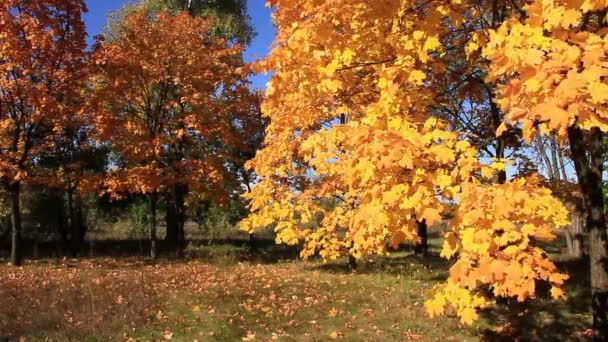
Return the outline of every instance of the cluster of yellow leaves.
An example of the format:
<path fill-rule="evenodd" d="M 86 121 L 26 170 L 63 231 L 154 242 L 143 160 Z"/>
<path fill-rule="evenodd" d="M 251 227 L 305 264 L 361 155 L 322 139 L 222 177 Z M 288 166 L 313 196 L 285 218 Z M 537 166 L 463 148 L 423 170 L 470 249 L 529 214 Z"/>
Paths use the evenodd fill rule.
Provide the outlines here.
<path fill-rule="evenodd" d="M 516 296 L 521 300 L 534 296 L 534 282 L 539 279 L 548 280 L 554 287 L 554 296 L 560 297 L 559 286 L 564 278 L 541 250 L 534 246 L 533 239 L 552 239 L 554 229 L 565 223 L 565 209 L 539 182 L 520 180 L 501 185 L 488 184 L 495 171 L 504 169 L 506 161 L 497 159 L 491 166 L 481 163 L 476 149 L 461 134 L 449 130 L 444 123 L 427 115 L 438 91 L 426 80 L 435 71 L 444 69 L 441 59 L 443 47 L 440 38 L 449 28 L 445 23 L 446 17 L 455 24 L 462 23 L 465 4 L 440 5 L 396 0 L 376 2 L 350 1 L 276 0 L 268 3 L 277 7 L 274 17 L 279 30 L 275 46 L 268 58 L 254 65 L 257 70 L 274 71 L 262 109 L 270 121 L 265 146 L 250 164 L 262 179 L 249 195 L 251 215 L 240 224 L 242 229 L 250 232 L 261 227 L 275 227 L 277 243 L 295 244 L 304 240 L 303 257 L 318 253 L 325 259 L 335 258 L 346 253 L 359 257 L 387 252 L 389 246 L 406 241 L 417 242 L 416 222 L 424 220 L 430 225 L 438 223 L 448 208 L 456 215 L 444 249 L 444 256 L 449 257 L 458 252 L 458 259 L 446 284 L 427 306 L 431 315 L 442 313 L 451 305 L 464 322 L 472 322 L 478 308 L 488 304 L 483 290 L 491 285 L 496 296 Z M 492 267 L 507 266 L 504 272 L 492 273 Z"/>
<path fill-rule="evenodd" d="M 559 273 L 544 251 L 535 245 L 534 241 L 549 241 L 554 240 L 557 228 L 567 224 L 567 212 L 556 198 L 534 178 L 510 181 L 504 184 L 488 186 L 463 185 L 459 205 L 451 229 L 446 235 L 441 255 L 448 258 L 458 255 L 458 259 L 450 269 L 450 277 L 446 284 L 440 286 L 433 299 L 426 303 L 427 309 L 432 316 L 443 312 L 447 306 L 453 308 L 464 323 L 471 323 L 477 316 L 475 309 L 489 304 L 489 298 L 481 289 L 487 288 L 495 296 L 514 297 L 521 301 L 534 296 L 537 279 L 547 281 L 552 286 L 551 293 L 554 298 L 563 297 L 562 285 L 567 276 Z"/>
<path fill-rule="evenodd" d="M 527 15 L 525 20 L 512 19 L 507 21 L 496 30 L 490 31 L 488 44 L 483 48 L 483 53 L 491 62 L 489 80 L 508 78 L 509 82 L 499 88 L 499 98 L 498 102 L 503 110 L 508 113 L 507 119 L 513 124 L 521 122 L 525 138 L 530 140 L 539 130 L 544 133 L 555 131 L 563 138 L 567 135 L 567 128 L 576 123 L 583 128 L 598 127 L 604 131 L 608 131 L 608 112 L 605 107 L 608 100 L 608 66 L 606 56 L 608 45 L 605 24 L 606 18 L 602 11 L 608 5 L 607 1 L 576 0 L 572 1 L 541 0 L 532 2 L 524 8 Z"/>

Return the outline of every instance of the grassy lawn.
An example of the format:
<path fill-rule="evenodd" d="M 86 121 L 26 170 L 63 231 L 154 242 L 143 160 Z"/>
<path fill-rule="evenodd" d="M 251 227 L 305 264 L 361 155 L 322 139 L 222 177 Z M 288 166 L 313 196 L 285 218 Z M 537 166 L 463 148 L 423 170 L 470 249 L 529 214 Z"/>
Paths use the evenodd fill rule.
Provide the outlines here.
<path fill-rule="evenodd" d="M 590 323 L 587 303 L 583 299 L 586 295 L 580 281 L 571 282 L 571 298 L 565 302 L 554 302 L 542 299 L 529 304 L 507 303 L 483 314 L 483 319 L 474 326 L 464 327 L 453 317 L 431 319 L 425 314 L 423 304 L 433 286 L 445 278 L 448 265 L 445 261 L 432 256 L 423 260 L 406 252 L 395 253 L 388 257 L 376 257 L 362 262 L 357 273 L 348 272 L 345 260 L 325 264 L 319 261 L 277 260 L 261 257 L 251 261 L 242 261 L 240 257 L 231 257 L 230 249 L 223 247 L 223 251 L 210 258 L 183 261 L 161 260 L 155 264 L 137 258 L 66 260 L 43 260 L 29 263 L 19 270 L 0 265 L 0 334 L 16 340 L 23 336 L 26 341 L 108 341 L 165 341 L 329 341 L 334 340 L 357 341 L 444 341 L 513 340 L 518 337 L 522 340 L 584 340 Z M 582 267 L 563 263 L 574 271 Z"/>

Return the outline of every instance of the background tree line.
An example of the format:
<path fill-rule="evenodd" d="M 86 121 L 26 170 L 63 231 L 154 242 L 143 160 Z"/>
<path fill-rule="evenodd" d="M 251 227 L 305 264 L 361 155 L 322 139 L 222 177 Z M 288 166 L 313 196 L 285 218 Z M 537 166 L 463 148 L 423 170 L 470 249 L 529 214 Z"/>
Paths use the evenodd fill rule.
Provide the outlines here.
<path fill-rule="evenodd" d="M 82 1 L 58 1 L 41 4 L 25 1 L 5 1 L 1 9 L 0 97 L 2 205 L 1 242 L 11 246 L 11 264 L 20 265 L 22 258 L 22 237 L 40 241 L 57 240 L 66 255 L 81 256 L 86 234 L 102 221 L 116 221 L 116 217 L 131 217 L 133 221 L 148 224 L 152 256 L 156 256 L 156 222 L 165 226 L 165 246 L 179 255 L 184 254 L 184 225 L 187 219 L 204 224 L 211 216 L 222 216 L 233 225 L 246 212 L 239 196 L 256 178 L 243 164 L 254 155 L 264 136 L 265 121 L 260 114 L 260 94 L 251 88 L 246 75 L 238 72 L 243 65 L 243 48 L 254 36 L 244 1 L 173 1 L 145 0 L 125 7 L 110 16 L 104 34 L 96 38 L 96 45 L 88 52 L 85 40 L 86 33 L 81 14 L 87 9 Z"/>

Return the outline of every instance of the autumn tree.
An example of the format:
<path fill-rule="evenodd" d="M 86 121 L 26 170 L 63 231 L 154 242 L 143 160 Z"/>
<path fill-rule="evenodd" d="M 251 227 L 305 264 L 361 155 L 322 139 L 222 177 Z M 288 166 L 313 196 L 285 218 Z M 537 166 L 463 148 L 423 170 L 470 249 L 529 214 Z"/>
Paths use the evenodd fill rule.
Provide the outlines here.
<path fill-rule="evenodd" d="M 219 1 L 205 1 L 193 0 L 189 1 L 175 0 L 145 0 L 124 6 L 121 10 L 110 15 L 104 35 L 108 40 L 112 40 L 119 36 L 127 17 L 133 12 L 142 11 L 153 17 L 160 11 L 164 11 L 172 15 L 177 15 L 186 13 L 192 16 L 211 20 L 207 32 L 218 38 L 226 39 L 230 44 L 237 43 L 245 45 L 250 42 L 254 34 L 246 8 L 246 2 L 241 0 Z M 179 251 L 178 245 L 183 237 L 183 225 L 186 213 L 185 199 L 188 189 L 182 185 L 176 184 L 166 191 L 164 195 L 166 231 L 165 241 Z M 210 195 L 214 193 L 196 195 L 203 202 L 219 200 Z M 236 103 L 250 100 L 244 99 L 232 99 Z M 232 178 L 238 178 L 240 174 L 231 174 Z M 206 206 L 201 202 L 199 206 L 199 210 Z M 250 94 L 241 93 L 246 97 L 250 97 Z M 230 170 L 239 172 L 238 168 Z M 234 164 L 227 161 L 230 165 Z"/>
<path fill-rule="evenodd" d="M 445 238 L 442 255 L 455 260 L 446 283 L 438 287 L 434 296 L 425 306 L 433 316 L 450 308 L 467 324 L 477 318 L 477 309 L 491 304 L 494 297 L 514 297 L 521 301 L 534 296 L 537 279 L 549 282 L 555 299 L 563 296 L 561 286 L 566 278 L 537 245 L 535 241 L 551 241 L 559 227 L 567 223 L 566 210 L 536 176 L 495 182 L 504 175 L 506 161 L 500 153 L 490 162 L 481 162 L 479 149 L 467 135 L 434 115 L 438 105 L 443 105 L 445 85 L 434 82 L 455 60 L 446 60 L 452 46 L 445 37 L 461 29 L 471 30 L 469 20 L 487 20 L 487 13 L 478 9 L 480 3 L 384 1 L 380 2 L 344 1 L 323 2 L 307 0 L 269 1 L 276 9 L 274 19 L 278 27 L 278 35 L 271 53 L 266 59 L 254 65 L 254 69 L 274 72 L 261 110 L 270 120 L 264 147 L 250 164 L 262 179 L 247 197 L 251 200 L 251 215 L 240 224 L 247 232 L 274 224 L 278 243 L 304 243 L 303 257 L 318 253 L 328 260 L 347 253 L 359 258 L 368 254 L 388 252 L 387 241 L 395 245 L 405 240 L 418 242 L 417 222 L 437 223 L 449 205 L 454 217 Z M 482 95 L 487 106 L 494 105 L 494 93 L 480 72 Z M 467 33 L 458 44 L 481 41 Z M 318 217 L 322 218 L 318 227 L 311 228 L 309 223 Z M 319 205 L 331 199 L 336 205 Z M 494 128 L 499 128 L 500 122 L 492 121 Z M 465 53 L 460 63 L 468 63 Z"/>
<path fill-rule="evenodd" d="M 21 217 L 19 200 L 22 184 L 30 181 L 36 177 L 35 156 L 52 147 L 53 137 L 61 130 L 66 114 L 74 109 L 72 99 L 79 96 L 84 69 L 85 30 L 81 15 L 86 9 L 83 1 L 77 0 L 22 1 L 16 0 L 7 0 L 0 5 L 0 175 L 4 187 L 10 195 L 12 238 L 11 263 L 15 265 L 21 265 Z"/>
<path fill-rule="evenodd" d="M 90 103 L 96 112 L 95 121 L 97 138 L 111 144 L 119 153 L 120 165 L 106 182 L 107 191 L 117 195 L 131 193 L 147 194 L 150 201 L 152 256 L 156 256 L 156 208 L 159 195 L 178 186 L 193 192 L 207 186 L 221 193 L 224 170 L 222 147 L 232 144 L 235 139 L 231 134 L 231 113 L 238 104 L 223 106 L 222 98 L 246 91 L 245 79 L 236 73 L 241 47 L 237 45 L 228 46 L 225 41 L 208 33 L 210 22 L 184 13 L 175 16 L 162 12 L 151 18 L 144 12 L 135 12 L 127 17 L 119 36 L 105 43 L 101 37 L 95 49 L 93 61 L 96 65 L 92 80 L 95 91 Z"/>

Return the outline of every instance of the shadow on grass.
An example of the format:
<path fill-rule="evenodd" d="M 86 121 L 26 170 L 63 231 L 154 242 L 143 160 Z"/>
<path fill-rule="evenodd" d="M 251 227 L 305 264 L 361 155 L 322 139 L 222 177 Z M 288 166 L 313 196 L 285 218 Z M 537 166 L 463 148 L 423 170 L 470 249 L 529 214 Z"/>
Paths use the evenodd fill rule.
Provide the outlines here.
<path fill-rule="evenodd" d="M 300 250 L 296 247 L 276 245 L 273 239 L 256 239 L 252 244 L 246 239 L 199 239 L 197 240 L 187 240 L 185 252 L 186 258 L 207 260 L 216 259 L 230 259 L 235 262 L 275 263 L 280 261 L 298 259 Z M 92 240 L 86 241 L 82 244 L 79 255 L 86 258 L 110 257 L 119 259 L 123 258 L 144 257 L 149 256 L 150 244 L 148 240 L 131 239 L 133 240 Z M 36 242 L 29 240 L 25 240 L 22 245 L 24 258 L 28 260 L 69 257 L 71 253 L 70 249 L 63 242 L 57 241 Z M 177 259 L 175 245 L 159 239 L 157 246 L 160 257 L 164 259 Z M 3 243 L 0 247 L 0 258 L 7 258 L 10 252 L 10 246 Z"/>
<path fill-rule="evenodd" d="M 494 327 L 482 330 L 482 339 L 488 341 L 586 341 L 591 340 L 588 329 L 591 325 L 590 304 L 590 288 L 587 259 L 557 261 L 558 269 L 569 274 L 571 278 L 566 283 L 567 300 L 551 300 L 547 284 L 539 284 L 538 289 L 539 294 L 537 299 L 523 303 L 519 303 L 515 300 L 504 301 L 492 309 L 482 312 L 482 317 Z"/>
<path fill-rule="evenodd" d="M 252 244 L 246 241 L 238 240 L 220 240 L 208 241 L 202 240 L 190 242 L 186 250 L 186 254 L 191 258 L 206 260 L 216 260 L 220 259 L 225 261 L 242 262 L 248 262 L 260 264 L 272 264 L 284 261 L 295 260 L 299 258 L 299 248 L 292 246 L 280 245 L 276 245 L 274 240 L 267 239 L 263 240 L 258 239 Z"/>
<path fill-rule="evenodd" d="M 356 273 L 365 274 L 379 274 L 388 275 L 411 276 L 415 278 L 433 281 L 441 281 L 446 279 L 449 263 L 446 259 L 442 258 L 436 253 L 429 253 L 426 257 L 418 256 L 409 252 L 396 252 L 388 256 L 378 256 L 358 261 L 357 266 Z M 352 272 L 345 257 L 335 261 L 311 266 L 310 269 L 333 273 L 352 273 Z"/>
<path fill-rule="evenodd" d="M 591 325 L 590 304 L 590 283 L 588 271 L 588 259 L 566 259 L 555 261 L 559 270 L 570 275 L 570 279 L 565 284 L 566 300 L 551 300 L 548 283 L 541 282 L 537 283 L 537 298 L 520 304 L 516 299 L 499 299 L 497 305 L 481 312 L 483 323 L 479 333 L 482 340 L 489 341 L 590 341 L 589 330 Z M 431 282 L 439 282 L 445 280 L 448 274 L 449 262 L 433 253 L 424 258 L 403 252 L 387 257 L 378 257 L 358 263 L 357 274 L 387 274 L 398 275 Z M 311 266 L 312 269 L 333 273 L 352 273 L 345 258 L 332 262 Z"/>

